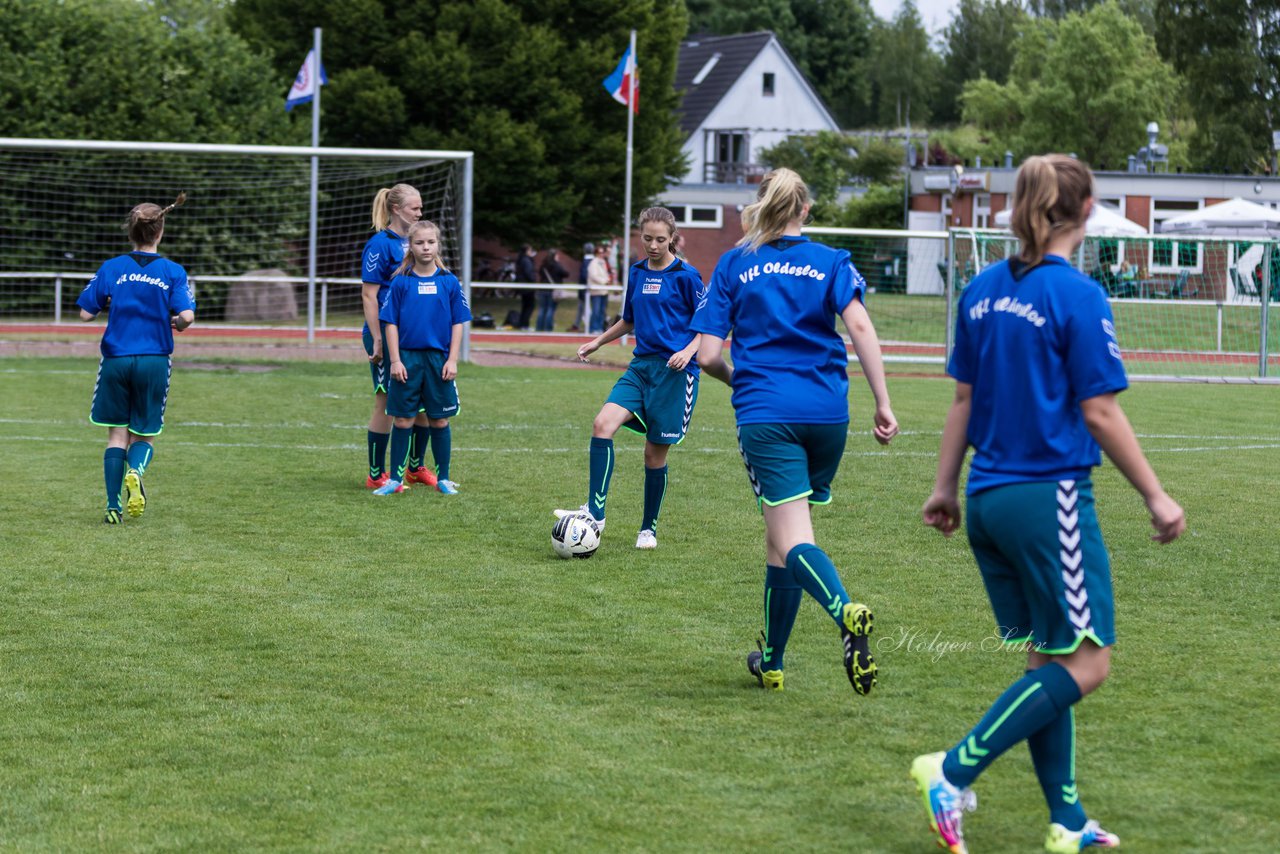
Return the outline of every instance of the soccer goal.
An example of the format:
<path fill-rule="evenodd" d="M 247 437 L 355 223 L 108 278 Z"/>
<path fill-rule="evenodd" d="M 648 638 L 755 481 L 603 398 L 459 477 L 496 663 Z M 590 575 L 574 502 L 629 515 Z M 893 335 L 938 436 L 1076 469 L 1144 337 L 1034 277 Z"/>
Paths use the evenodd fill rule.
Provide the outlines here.
<path fill-rule="evenodd" d="M 441 226 L 443 263 L 456 273 L 470 295 L 473 154 L 469 152 L 17 139 L 0 139 L 0 321 L 61 322 L 86 282 L 105 259 L 130 250 L 122 225 L 131 207 L 143 201 L 168 204 L 183 190 L 189 199 L 170 219 L 161 251 L 185 267 L 195 284 L 200 322 L 306 325 L 309 340 L 317 328 L 361 326 L 360 253 L 371 233 L 371 202 L 378 189 L 398 183 L 411 184 L 423 195 L 423 216 Z M 311 174 L 312 158 L 317 166 L 313 265 Z"/>

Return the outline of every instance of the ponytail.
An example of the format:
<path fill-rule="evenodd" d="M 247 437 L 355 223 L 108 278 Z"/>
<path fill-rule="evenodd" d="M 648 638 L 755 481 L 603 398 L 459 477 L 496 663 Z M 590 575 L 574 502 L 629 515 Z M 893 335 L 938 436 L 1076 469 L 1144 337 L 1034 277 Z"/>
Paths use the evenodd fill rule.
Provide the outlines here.
<path fill-rule="evenodd" d="M 387 229 L 391 222 L 393 208 L 403 205 L 411 196 L 417 196 L 419 191 L 407 184 L 399 183 L 390 188 L 381 188 L 375 195 L 372 205 L 371 217 L 373 230 L 377 233 Z"/>
<path fill-rule="evenodd" d="M 1016 179 L 1014 208 L 1011 218 L 1011 229 L 1021 242 L 1018 259 L 1028 266 L 1039 264 L 1045 256 L 1048 244 L 1056 232 L 1073 229 L 1082 224 L 1085 203 L 1093 194 L 1093 176 L 1087 166 L 1072 158 L 1059 154 L 1029 157 L 1019 169 Z"/>
<path fill-rule="evenodd" d="M 142 246 L 150 246 L 157 243 L 164 229 L 164 219 L 167 214 L 184 204 L 187 198 L 186 192 L 182 190 L 171 204 L 164 207 L 151 203 L 143 203 L 135 206 L 131 211 L 124 227 L 130 241 L 135 248 Z"/>
<path fill-rule="evenodd" d="M 808 188 L 797 173 L 787 168 L 779 168 L 765 174 L 757 194 L 757 201 L 744 209 L 741 216 L 744 236 L 737 245 L 748 247 L 749 252 L 755 252 L 761 246 L 782 236 L 791 222 L 801 217 L 804 206 L 810 203 Z"/>

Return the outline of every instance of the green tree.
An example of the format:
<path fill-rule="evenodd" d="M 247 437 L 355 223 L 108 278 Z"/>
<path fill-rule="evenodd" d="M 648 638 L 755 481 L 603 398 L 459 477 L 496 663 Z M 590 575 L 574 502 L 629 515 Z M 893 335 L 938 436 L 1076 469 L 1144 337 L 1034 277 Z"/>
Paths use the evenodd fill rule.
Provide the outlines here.
<path fill-rule="evenodd" d="M 35 3 L 25 0 L 0 0 L 0 135 L 20 137 L 274 144 L 297 143 L 306 139 L 294 130 L 282 108 L 286 87 L 265 56 L 230 30 L 220 7 L 213 3 L 197 16 L 191 6 L 177 7 L 170 3 L 140 3 L 135 0 L 71 0 Z"/>
<path fill-rule="evenodd" d="M 1007 84 L 981 79 L 967 83 L 962 98 L 964 119 L 1009 141 L 1018 156 L 1049 151 L 1071 151 L 1096 167 L 1107 165 L 1116 167 L 1145 143 L 1145 125 L 1154 119 L 1164 126 L 1175 113 L 1182 81 L 1173 69 L 1158 56 L 1153 38 L 1113 1 L 1057 21 L 1039 20 L 1024 29 Z"/>
<path fill-rule="evenodd" d="M 874 16 L 868 0 L 747 0 L 731 4 L 706 0 L 689 0 L 689 34 L 704 32 L 719 35 L 729 35 L 764 30 L 772 30 L 843 127 L 854 126 L 868 122 L 871 94 L 867 70 Z"/>
<path fill-rule="evenodd" d="M 324 27 L 324 60 L 332 82 L 325 93 L 323 135 L 325 144 L 475 150 L 475 231 L 514 244 L 526 241 L 543 244 L 617 233 L 623 204 L 627 109 L 613 102 L 600 84 L 625 50 L 630 28 L 637 28 L 641 110 L 636 119 L 633 215 L 684 170 L 673 85 L 678 44 L 687 27 L 681 0 L 616 0 L 606 3 L 581 0 L 480 0 L 469 5 L 435 0 L 237 0 L 232 9 L 233 24 L 244 36 L 275 55 L 278 72 L 292 76 L 310 42 L 313 26 Z"/>
<path fill-rule="evenodd" d="M 1187 98 L 1197 123 L 1189 139 L 1188 153 L 1193 167 L 1213 171 L 1252 172 L 1266 167 L 1271 158 L 1271 132 L 1280 120 L 1273 106 L 1280 95 L 1280 4 L 1272 0 L 1202 0 L 1193 4 L 1182 0 L 1159 0 L 1157 38 L 1161 51 L 1184 76 L 1196 84 L 1187 88 Z"/>
<path fill-rule="evenodd" d="M 930 41 L 913 0 L 904 0 L 892 22 L 878 22 L 872 32 L 872 64 L 870 74 L 875 90 L 878 120 L 881 126 L 899 127 L 926 124 L 930 117 L 930 107 L 941 69 L 941 62 L 930 46 Z"/>
<path fill-rule="evenodd" d="M 1012 66 L 1018 34 L 1027 21 L 1027 14 L 1018 0 L 961 0 L 952 20 L 944 32 L 943 68 L 935 102 L 935 119 L 944 122 L 953 122 L 961 117 L 960 97 L 966 81 L 985 78 L 1000 84 L 1006 83 Z"/>

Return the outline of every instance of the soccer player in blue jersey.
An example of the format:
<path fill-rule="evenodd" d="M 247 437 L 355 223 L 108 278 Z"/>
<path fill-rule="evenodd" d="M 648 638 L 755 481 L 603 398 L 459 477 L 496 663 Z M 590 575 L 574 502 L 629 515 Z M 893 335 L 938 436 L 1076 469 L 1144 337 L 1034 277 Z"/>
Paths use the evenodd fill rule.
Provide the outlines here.
<path fill-rule="evenodd" d="M 1018 256 L 988 267 L 966 287 L 960 299 L 954 349 L 947 372 L 957 381 L 954 398 L 945 423 L 934 490 L 922 508 L 924 521 L 949 536 L 961 525 L 957 480 L 969 445 L 975 449 L 967 483 L 967 533 L 1003 640 L 1028 648 L 1027 672 L 997 699 L 982 720 L 949 751 L 918 756 L 911 769 L 940 846 L 958 854 L 966 851 L 962 815 L 977 806 L 970 785 L 1002 753 L 1025 739 L 1050 811 L 1050 826 L 1045 846 L 1049 852 L 1078 852 L 1090 847 L 1117 847 L 1120 840 L 1086 817 L 1075 782 L 1074 705 L 1106 680 L 1115 633 L 1109 560 L 1098 525 L 1090 476 L 1102 449 L 1145 500 L 1158 543 L 1173 541 L 1185 528 L 1183 509 L 1164 492 L 1116 398 L 1128 385 L 1103 287 L 1071 267 L 1068 260 L 1082 241 L 1094 198 L 1090 169 L 1069 156 L 1030 157 L 1017 173 L 1012 228 L 1022 244 Z"/>
<path fill-rule="evenodd" d="M 631 267 L 621 319 L 576 352 L 584 363 L 594 351 L 626 334 L 634 333 L 636 344 L 631 361 L 594 420 L 589 455 L 589 485 L 587 502 L 579 509 L 553 511 L 557 517 L 580 513 L 592 517 L 602 533 L 605 528 L 606 503 L 614 467 L 614 434 L 624 427 L 645 437 L 644 455 L 645 471 L 643 511 L 636 549 L 657 548 L 657 525 L 668 482 L 667 456 L 671 447 L 681 442 L 687 433 L 698 392 L 699 370 L 697 359 L 699 336 L 690 331 L 690 321 L 707 293 L 699 271 L 674 255 L 673 246 L 678 237 L 674 215 L 663 206 L 644 209 L 638 220 L 647 257 Z"/>
<path fill-rule="evenodd" d="M 194 322 L 195 299 L 184 268 L 156 253 L 163 236 L 166 215 L 185 201 L 185 192 L 166 208 L 146 202 L 133 208 L 125 226 L 134 251 L 104 262 L 77 300 L 82 321 L 91 321 L 106 308 L 108 319 L 100 346 L 101 358 L 91 408 L 90 422 L 108 428 L 108 440 L 104 458 L 104 476 L 107 498 L 105 524 L 119 524 L 122 520 L 122 497 L 129 516 L 140 517 L 147 506 L 142 477 L 152 459 L 154 438 L 161 434 L 170 381 L 173 331 L 183 331 Z"/>
<path fill-rule="evenodd" d="M 364 317 L 363 342 L 369 359 L 374 391 L 374 402 L 367 433 L 369 467 L 365 487 L 375 489 L 385 485 L 389 477 L 386 461 L 387 449 L 392 429 L 392 418 L 387 412 L 389 362 L 385 357 L 385 327 L 379 320 L 379 312 L 385 301 L 394 272 L 406 257 L 408 228 L 422 217 L 422 202 L 419 192 L 405 183 L 377 191 L 372 206 L 372 224 L 376 233 L 367 242 L 362 255 L 362 301 Z M 435 486 L 437 478 L 422 464 L 429 439 L 429 424 L 425 414 L 420 413 L 412 426 L 409 465 L 405 477 L 407 482 Z"/>
<path fill-rule="evenodd" d="M 847 349 L 834 323 L 841 316 L 875 400 L 873 436 L 884 445 L 899 431 L 886 387 L 878 337 L 862 300 L 866 285 L 846 252 L 807 240 L 801 233 L 811 205 L 807 187 L 797 173 L 780 168 L 764 176 L 757 199 L 742 212 L 744 239 L 718 261 L 705 306 L 695 316 L 692 328 L 703 335 L 698 359 L 707 373 L 731 386 L 740 450 L 764 519 L 766 555 L 764 598 L 765 629 L 759 651 L 748 655 L 747 668 L 763 688 L 782 690 L 785 647 L 804 592 L 810 593 L 827 611 L 841 632 L 845 670 L 856 693 L 866 695 L 876 684 L 877 667 L 870 653 L 868 637 L 874 627 L 871 610 L 849 598 L 830 557 L 816 545 L 809 506 L 831 502 L 831 486 L 845 447 L 849 423 Z M 732 368 L 723 359 L 724 340 L 732 332 Z"/>
<path fill-rule="evenodd" d="M 395 271 L 380 317 L 385 324 L 390 381 L 386 413 L 394 417 L 391 445 L 391 473 L 388 481 L 373 491 L 377 496 L 403 492 L 410 459 L 410 440 L 416 417 L 424 413 L 429 420 L 430 444 L 436 466 L 436 490 L 449 496 L 458 493 L 457 484 L 450 477 L 451 431 L 448 419 L 460 410 L 455 380 L 464 324 L 471 320 L 471 314 L 458 279 L 440 264 L 440 231 L 431 221 L 421 220 L 407 228 L 409 253 Z"/>

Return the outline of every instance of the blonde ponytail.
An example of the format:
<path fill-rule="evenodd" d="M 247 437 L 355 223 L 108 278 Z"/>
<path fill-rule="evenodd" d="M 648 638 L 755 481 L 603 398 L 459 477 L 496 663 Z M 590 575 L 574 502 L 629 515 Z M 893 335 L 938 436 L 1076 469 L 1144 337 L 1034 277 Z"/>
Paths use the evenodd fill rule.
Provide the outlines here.
<path fill-rule="evenodd" d="M 1093 196 L 1093 176 L 1087 166 L 1072 158 L 1059 154 L 1029 157 L 1019 169 L 1015 183 L 1015 198 L 1010 227 L 1021 243 L 1018 259 L 1028 266 L 1033 266 L 1043 261 L 1048 245 L 1055 232 L 1077 228 L 1083 222 L 1085 201 Z"/>
<path fill-rule="evenodd" d="M 763 245 L 783 235 L 791 222 L 801 217 L 804 206 L 810 203 L 808 188 L 797 173 L 787 168 L 779 168 L 765 175 L 758 190 L 756 202 L 743 209 L 741 217 L 744 236 L 737 245 L 747 247 L 749 252 L 755 252 Z"/>
<path fill-rule="evenodd" d="M 165 216 L 176 208 L 184 204 L 187 198 L 186 191 L 181 191 L 173 203 L 164 207 L 151 203 L 143 203 L 135 206 L 131 211 L 124 225 L 130 241 L 135 248 L 155 245 L 163 233 Z"/>
<path fill-rule="evenodd" d="M 377 233 L 387 229 L 392 221 L 392 209 L 402 205 L 412 196 L 418 196 L 418 191 L 410 185 L 401 183 L 389 188 L 382 188 L 375 195 L 372 205 L 371 217 L 373 230 Z"/>

